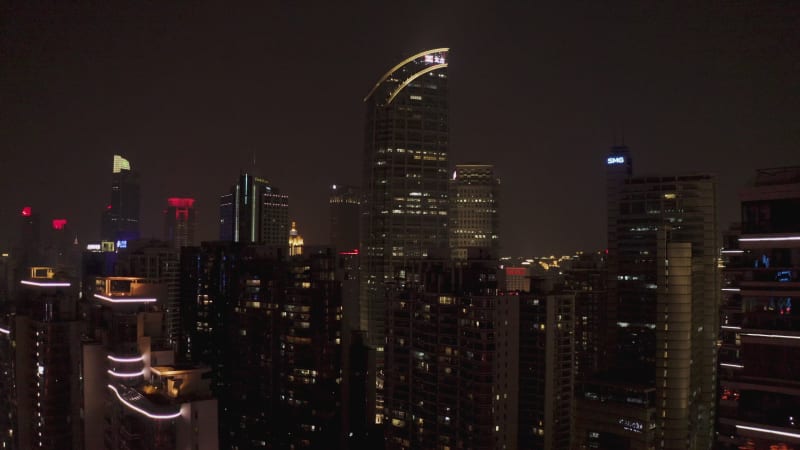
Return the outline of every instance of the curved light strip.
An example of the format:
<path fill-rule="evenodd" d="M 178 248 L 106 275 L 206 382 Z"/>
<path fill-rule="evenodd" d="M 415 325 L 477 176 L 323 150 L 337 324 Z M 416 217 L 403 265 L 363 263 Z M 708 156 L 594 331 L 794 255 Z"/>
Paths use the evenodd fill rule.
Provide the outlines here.
<path fill-rule="evenodd" d="M 414 55 L 407 58 L 399 63 L 393 67 L 383 75 L 364 99 L 365 103 L 378 88 L 390 75 L 403 66 L 408 63 L 416 59 L 429 54 L 436 53 L 445 52 L 449 51 L 449 48 L 436 48 L 438 49 L 427 50 Z"/>
<path fill-rule="evenodd" d="M 34 286 L 41 287 L 70 287 L 72 283 L 66 282 L 38 282 L 25 280 L 21 280 L 20 283 L 24 285 Z"/>
<path fill-rule="evenodd" d="M 389 97 L 385 105 L 389 105 L 398 94 L 409 84 L 416 79 L 420 77 L 425 74 L 435 70 L 448 67 L 448 63 L 443 63 L 431 66 L 430 66 L 418 72 L 411 76 L 407 79 L 399 86 L 395 90 Z"/>
<path fill-rule="evenodd" d="M 0 327 L 0 333 L 6 334 L 10 334 L 10 330 L 8 329 L 7 329 Z"/>
<path fill-rule="evenodd" d="M 132 404 L 123 398 L 122 397 L 114 386 L 109 384 L 108 386 L 115 394 L 120 401 L 131 409 L 147 417 L 157 420 L 167 420 L 176 418 L 181 416 L 181 412 L 176 413 L 172 414 L 153 414 L 146 411 Z"/>
<path fill-rule="evenodd" d="M 145 370 L 143 369 L 137 372 L 116 372 L 109 369 L 109 370 L 106 371 L 111 375 L 115 377 L 122 378 L 128 378 L 141 376 L 145 374 Z"/>
<path fill-rule="evenodd" d="M 746 430 L 771 434 L 795 438 L 800 438 L 800 434 L 795 433 L 791 433 L 774 430 L 763 428 L 747 426 L 740 425 L 736 425 L 736 428 Z"/>
<path fill-rule="evenodd" d="M 113 357 L 115 356 L 108 355 L 107 358 L 112 361 L 117 362 L 124 363 L 139 362 L 144 360 L 144 356 L 142 354 L 142 356 L 127 358 Z"/>
<path fill-rule="evenodd" d="M 156 298 L 118 298 L 116 299 L 98 294 L 94 294 L 94 297 L 111 303 L 150 303 L 158 301 Z"/>

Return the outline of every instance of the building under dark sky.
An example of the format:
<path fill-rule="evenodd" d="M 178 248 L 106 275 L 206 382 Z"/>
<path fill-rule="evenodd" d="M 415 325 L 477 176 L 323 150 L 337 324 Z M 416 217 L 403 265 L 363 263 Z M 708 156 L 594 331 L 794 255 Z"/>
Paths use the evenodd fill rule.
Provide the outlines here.
<path fill-rule="evenodd" d="M 721 224 L 739 217 L 735 193 L 759 167 L 796 165 L 800 136 L 800 89 L 796 81 L 800 58 L 800 5 L 792 2 L 735 1 L 722 4 L 680 4 L 653 2 L 579 2 L 566 5 L 501 4 L 411 1 L 401 5 L 359 1 L 344 5 L 321 2 L 266 4 L 251 8 L 211 2 L 187 5 L 154 3 L 84 4 L 3 3 L 0 7 L 0 169 L 0 246 L 7 247 L 17 232 L 13 218 L 27 204 L 42 212 L 42 220 L 64 217 L 82 238 L 100 236 L 99 212 L 108 204 L 109 160 L 115 152 L 131 159 L 141 176 L 141 231 L 145 237 L 161 235 L 162 200 L 171 195 L 197 198 L 199 241 L 217 237 L 217 196 L 229 187 L 230 174 L 251 167 L 255 153 L 257 169 L 292 197 L 291 216 L 303 225 L 306 242 L 326 241 L 327 221 L 318 219 L 332 182 L 359 184 L 364 124 L 362 96 L 392 63 L 426 48 L 450 47 L 450 164 L 478 160 L 493 164 L 503 180 L 502 234 L 505 251 L 520 254 L 562 252 L 604 246 L 604 170 L 600 160 L 610 145 L 623 141 L 636 150 L 639 173 L 718 173 Z"/>

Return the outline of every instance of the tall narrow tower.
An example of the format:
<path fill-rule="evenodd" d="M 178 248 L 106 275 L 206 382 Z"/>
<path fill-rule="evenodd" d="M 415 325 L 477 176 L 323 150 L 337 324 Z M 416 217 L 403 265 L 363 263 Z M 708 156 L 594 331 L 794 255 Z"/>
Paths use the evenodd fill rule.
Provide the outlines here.
<path fill-rule="evenodd" d="M 366 121 L 363 172 L 362 233 L 360 250 L 362 255 L 361 324 L 372 344 L 381 346 L 385 335 L 384 284 L 403 278 L 403 268 L 410 259 L 426 257 L 433 249 L 447 249 L 448 147 L 449 143 L 447 70 L 449 55 L 447 48 L 438 48 L 421 52 L 402 60 L 383 75 L 366 97 Z"/>
<path fill-rule="evenodd" d="M 111 200 L 102 216 L 102 238 L 109 241 L 120 240 L 135 240 L 139 238 L 140 187 L 138 174 L 132 170 L 130 162 L 126 159 L 119 155 L 114 155 L 112 170 L 112 183 Z"/>

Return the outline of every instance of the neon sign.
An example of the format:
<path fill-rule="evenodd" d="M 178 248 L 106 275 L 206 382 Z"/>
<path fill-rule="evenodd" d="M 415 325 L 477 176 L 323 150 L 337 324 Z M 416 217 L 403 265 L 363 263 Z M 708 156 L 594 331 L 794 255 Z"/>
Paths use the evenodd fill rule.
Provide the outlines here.
<path fill-rule="evenodd" d="M 127 240 L 117 240 L 116 243 L 116 248 L 119 249 L 123 249 L 127 248 Z"/>
<path fill-rule="evenodd" d="M 428 54 L 430 55 L 425 55 L 424 59 L 426 63 L 445 64 L 445 58 L 442 56 L 432 55 Z"/>
<path fill-rule="evenodd" d="M 616 157 L 608 157 L 607 160 L 607 164 L 609 165 L 620 164 L 624 164 L 626 159 L 622 156 L 618 156 Z"/>

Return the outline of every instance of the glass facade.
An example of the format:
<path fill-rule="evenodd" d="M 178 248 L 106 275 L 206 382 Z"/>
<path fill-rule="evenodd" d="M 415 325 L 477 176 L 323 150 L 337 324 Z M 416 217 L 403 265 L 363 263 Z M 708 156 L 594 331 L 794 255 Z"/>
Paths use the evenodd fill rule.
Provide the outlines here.
<path fill-rule="evenodd" d="M 448 147 L 449 141 L 447 83 L 448 49 L 441 48 L 422 52 L 405 59 L 386 73 L 365 98 L 366 118 L 363 170 L 362 234 L 361 243 L 363 273 L 362 280 L 362 329 L 367 330 L 370 341 L 377 344 L 384 342 L 384 294 L 378 294 L 385 282 L 403 278 L 400 272 L 408 259 L 424 257 L 435 248 L 447 248 Z"/>

